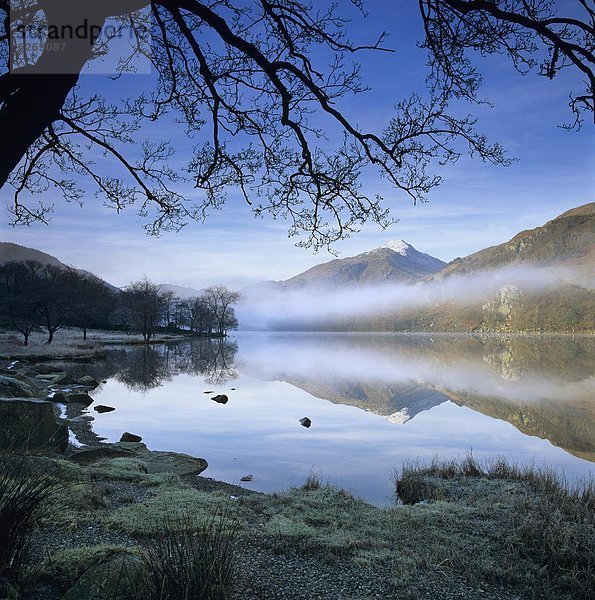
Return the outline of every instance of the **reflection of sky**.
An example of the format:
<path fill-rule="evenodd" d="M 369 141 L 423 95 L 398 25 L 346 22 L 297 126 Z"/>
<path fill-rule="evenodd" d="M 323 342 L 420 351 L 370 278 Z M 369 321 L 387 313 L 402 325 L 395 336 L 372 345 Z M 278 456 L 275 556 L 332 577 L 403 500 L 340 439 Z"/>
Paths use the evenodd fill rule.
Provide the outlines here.
<path fill-rule="evenodd" d="M 199 377 L 181 374 L 161 387 L 144 394 L 131 391 L 113 378 L 96 394 L 97 401 L 118 408 L 115 412 L 95 416 L 94 431 L 115 442 L 125 430 L 141 435 L 149 448 L 176 451 L 206 458 L 210 464 L 205 476 L 238 484 L 242 476 L 252 474 L 255 480 L 247 486 L 262 491 L 274 491 L 302 484 L 310 471 L 372 502 L 384 503 L 392 496 L 392 474 L 405 460 L 457 457 L 470 450 L 479 458 L 501 455 L 522 463 L 551 464 L 574 480 L 595 472 L 591 464 L 577 458 L 541 439 L 524 435 L 508 423 L 447 402 L 419 414 L 403 426 L 392 424 L 382 417 L 358 408 L 326 402 L 276 378 L 270 369 L 265 382 L 259 360 L 267 358 L 269 366 L 281 358 L 286 369 L 307 374 L 298 368 L 311 369 L 315 377 L 317 362 L 325 372 L 335 367 L 333 375 L 356 376 L 360 369 L 371 369 L 371 362 L 364 357 L 323 354 L 321 348 L 313 348 L 309 360 L 296 363 L 299 354 L 273 345 L 265 358 L 265 345 L 257 352 L 256 346 L 241 340 L 239 357 L 240 377 L 221 387 L 214 388 Z M 210 389 L 230 395 L 226 406 L 215 403 L 203 392 Z M 408 371 L 409 378 L 418 378 L 421 374 L 408 363 L 396 371 L 400 377 Z M 463 368 L 453 360 L 450 366 L 459 378 L 474 369 Z M 309 416 L 314 424 L 310 429 L 301 428 L 298 419 Z M 481 369 L 471 381 L 478 384 L 489 374 Z M 378 368 L 368 372 L 369 378 L 379 380 L 382 373 Z"/>

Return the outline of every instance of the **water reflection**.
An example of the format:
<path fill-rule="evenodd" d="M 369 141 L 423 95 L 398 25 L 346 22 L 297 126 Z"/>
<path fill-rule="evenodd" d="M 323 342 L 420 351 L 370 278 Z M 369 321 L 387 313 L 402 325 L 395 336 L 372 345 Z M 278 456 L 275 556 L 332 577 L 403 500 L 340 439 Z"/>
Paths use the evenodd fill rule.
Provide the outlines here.
<path fill-rule="evenodd" d="M 594 338 L 406 335 L 241 334 L 236 341 L 197 340 L 155 347 L 113 350 L 96 375 L 109 381 L 96 392 L 96 401 L 116 407 L 116 411 L 95 417 L 93 431 L 113 442 L 127 429 L 142 436 L 149 447 L 204 456 L 209 462 L 208 476 L 239 484 L 243 475 L 254 474 L 253 490 L 272 491 L 301 484 L 311 469 L 320 470 L 324 477 L 378 504 L 390 497 L 393 470 L 410 458 L 455 457 L 471 449 L 480 458 L 499 454 L 520 462 L 549 463 L 574 480 L 594 471 L 590 461 L 595 460 L 595 342 Z M 213 402 L 210 396 L 223 393 L 230 397 L 226 405 Z M 302 428 L 298 420 L 306 415 L 312 419 L 312 428 Z"/>
<path fill-rule="evenodd" d="M 178 343 L 153 346 L 142 346 L 131 349 L 121 349 L 108 352 L 108 358 L 104 364 L 96 366 L 93 374 L 104 379 L 114 377 L 132 391 L 146 392 L 164 385 L 177 375 L 188 374 L 202 377 L 206 383 L 220 385 L 239 376 L 234 364 L 238 346 L 236 342 L 225 340 L 194 339 L 186 343 Z"/>
<path fill-rule="evenodd" d="M 242 339 L 239 368 L 262 379 L 286 381 L 319 398 L 364 409 L 386 417 L 393 423 L 405 424 L 420 413 L 448 401 L 509 422 L 526 434 L 538 436 L 583 458 L 595 461 L 595 340 L 591 337 L 492 336 L 420 335 L 281 335 L 251 336 Z"/>

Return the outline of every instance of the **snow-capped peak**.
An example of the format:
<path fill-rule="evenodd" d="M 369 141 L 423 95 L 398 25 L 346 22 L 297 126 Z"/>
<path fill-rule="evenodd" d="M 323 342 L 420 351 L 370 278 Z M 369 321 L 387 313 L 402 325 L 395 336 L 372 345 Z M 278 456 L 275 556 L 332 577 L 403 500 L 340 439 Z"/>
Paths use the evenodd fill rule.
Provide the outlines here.
<path fill-rule="evenodd" d="M 397 240 L 392 240 L 379 247 L 382 248 L 386 248 L 391 250 L 403 256 L 407 256 L 409 251 L 412 247 L 406 241 L 399 239 Z"/>

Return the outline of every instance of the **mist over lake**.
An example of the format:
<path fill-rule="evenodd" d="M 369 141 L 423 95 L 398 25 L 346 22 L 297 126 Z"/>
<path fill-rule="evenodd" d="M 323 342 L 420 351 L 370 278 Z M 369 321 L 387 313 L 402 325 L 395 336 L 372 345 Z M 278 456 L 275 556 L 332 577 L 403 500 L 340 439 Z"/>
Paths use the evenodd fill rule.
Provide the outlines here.
<path fill-rule="evenodd" d="M 589 337 L 551 336 L 503 336 L 245 333 L 225 342 L 202 340 L 145 348 L 111 351 L 102 373 L 108 380 L 95 394 L 96 402 L 117 408 L 112 413 L 96 415 L 91 427 L 94 433 L 116 442 L 125 430 L 140 435 L 150 448 L 180 452 L 206 458 L 210 466 L 203 475 L 239 485 L 241 477 L 253 475 L 253 481 L 244 485 L 257 491 L 280 491 L 303 483 L 310 472 L 375 504 L 388 504 L 392 497 L 394 472 L 407 461 L 456 458 L 471 451 L 479 460 L 503 456 L 519 464 L 549 465 L 575 483 L 594 474 L 595 437 L 592 399 L 595 391 L 594 341 Z M 229 401 L 225 406 L 210 399 L 217 394 L 228 394 Z M 310 428 L 301 427 L 299 419 L 307 416 L 313 422 Z"/>

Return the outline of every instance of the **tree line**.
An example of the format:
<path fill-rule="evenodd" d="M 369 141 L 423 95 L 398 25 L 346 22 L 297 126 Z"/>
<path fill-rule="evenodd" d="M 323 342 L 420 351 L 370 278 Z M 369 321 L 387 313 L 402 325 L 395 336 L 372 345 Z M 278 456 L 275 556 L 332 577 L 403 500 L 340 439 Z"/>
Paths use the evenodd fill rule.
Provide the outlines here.
<path fill-rule="evenodd" d="M 182 332 L 208 337 L 225 337 L 228 331 L 237 328 L 238 323 L 233 306 L 239 299 L 239 294 L 221 286 L 212 286 L 196 297 L 183 299 L 144 278 L 131 284 L 122 290 L 109 285 L 94 274 L 68 267 L 63 267 L 31 261 L 13 261 L 0 265 L 0 326 L 21 333 L 26 346 L 33 331 L 46 331 L 48 344 L 52 343 L 56 332 L 65 327 L 79 328 L 85 340 L 89 329 L 121 330 L 127 333 L 141 333 L 145 342 L 149 343 L 157 331 Z"/>

